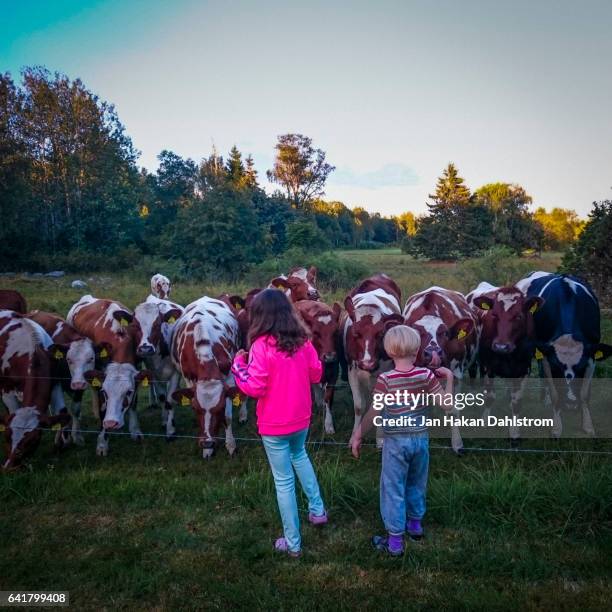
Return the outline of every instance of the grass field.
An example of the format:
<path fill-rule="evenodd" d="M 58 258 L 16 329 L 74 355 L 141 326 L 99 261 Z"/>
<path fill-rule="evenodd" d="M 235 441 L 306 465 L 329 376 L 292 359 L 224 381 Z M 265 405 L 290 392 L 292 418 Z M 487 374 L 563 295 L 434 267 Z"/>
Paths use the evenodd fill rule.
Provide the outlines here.
<path fill-rule="evenodd" d="M 458 459 L 444 448 L 433 448 L 425 542 L 411 545 L 403 559 L 388 559 L 371 551 L 368 537 L 382 530 L 378 510 L 379 455 L 368 446 L 359 462 L 351 458 L 344 444 L 322 446 L 322 415 L 316 414 L 311 431 L 311 453 L 332 521 L 326 529 L 303 526 L 304 557 L 296 561 L 273 554 L 270 543 L 281 534 L 273 486 L 260 443 L 239 441 L 239 456 L 230 460 L 223 450 L 209 463 L 200 459 L 194 439 L 179 439 L 169 444 L 161 437 L 148 437 L 140 444 L 123 435 L 112 439 L 109 458 L 95 457 L 95 435 L 86 435 L 87 445 L 55 455 L 48 435 L 29 466 L 21 472 L 0 475 L 0 589 L 70 590 L 72 607 L 79 610 L 311 609 L 468 610 L 609 610 L 612 587 L 612 456 L 556 452 L 581 449 L 612 452 L 612 442 L 600 440 L 525 442 L 523 448 L 543 447 L 549 454 L 470 452 Z M 524 268 L 555 269 L 559 258 L 554 254 L 543 260 L 504 262 L 483 277 L 481 268 L 492 263 L 422 264 L 393 251 L 344 251 L 340 256 L 363 259 L 372 269 L 390 273 L 406 294 L 436 284 L 467 291 L 477 276 L 493 281 Z M 68 287 L 74 275 L 63 279 L 1 278 L 1 286 L 22 290 L 31 307 L 65 313 L 82 293 Z M 148 294 L 148 279 L 112 273 L 85 277 L 94 296 L 118 298 L 131 308 Z M 352 423 L 349 389 L 339 389 L 335 413 L 337 434 L 327 441 L 347 442 Z M 228 286 L 176 285 L 172 298 L 183 304 L 203 294 L 215 295 Z M 147 409 L 141 398 L 142 428 L 145 433 L 162 434 L 158 414 Z M 178 434 L 194 435 L 196 425 L 189 410 L 177 414 Z M 234 427 L 237 438 L 252 438 L 256 433 L 251 409 L 248 424 Z M 612 323 L 605 319 L 604 341 L 612 342 Z M 86 407 L 84 428 L 97 428 Z M 507 451 L 506 440 L 487 442 Z M 433 440 L 432 446 L 444 446 L 446 441 Z M 326 299 L 344 297 L 340 291 Z"/>

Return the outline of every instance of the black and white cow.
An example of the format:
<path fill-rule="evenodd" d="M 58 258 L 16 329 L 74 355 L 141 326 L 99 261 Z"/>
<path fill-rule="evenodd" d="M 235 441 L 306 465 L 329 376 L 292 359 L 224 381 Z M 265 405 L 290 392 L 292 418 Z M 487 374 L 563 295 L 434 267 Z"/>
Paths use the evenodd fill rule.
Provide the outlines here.
<path fill-rule="evenodd" d="M 562 432 L 561 407 L 573 408 L 580 407 L 582 414 L 582 428 L 589 436 L 595 434 L 588 403 L 590 398 L 591 384 L 596 361 L 603 360 L 612 354 L 612 346 L 601 343 L 599 303 L 591 287 L 584 281 L 574 276 L 554 274 L 539 271 L 532 273 L 517 283 L 517 287 L 528 297 L 538 297 L 544 300 L 543 306 L 534 315 L 536 350 L 536 358 L 539 362 L 540 374 L 547 379 L 554 416 L 553 437 L 560 437 Z"/>

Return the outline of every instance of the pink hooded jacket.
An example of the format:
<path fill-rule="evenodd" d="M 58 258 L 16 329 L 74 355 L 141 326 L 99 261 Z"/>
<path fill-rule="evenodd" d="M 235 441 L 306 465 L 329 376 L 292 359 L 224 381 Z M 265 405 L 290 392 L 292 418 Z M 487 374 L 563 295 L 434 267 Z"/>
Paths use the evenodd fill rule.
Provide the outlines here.
<path fill-rule="evenodd" d="M 306 341 L 293 355 L 289 355 L 276 348 L 276 339 L 271 336 L 263 336 L 256 339 L 251 346 L 248 363 L 244 355 L 236 356 L 233 363 L 232 370 L 238 388 L 247 395 L 258 398 L 256 414 L 259 434 L 264 435 L 287 435 L 303 429 L 309 426 L 312 406 L 310 384 L 319 382 L 322 374 L 322 366 L 315 349 L 310 341 Z"/>

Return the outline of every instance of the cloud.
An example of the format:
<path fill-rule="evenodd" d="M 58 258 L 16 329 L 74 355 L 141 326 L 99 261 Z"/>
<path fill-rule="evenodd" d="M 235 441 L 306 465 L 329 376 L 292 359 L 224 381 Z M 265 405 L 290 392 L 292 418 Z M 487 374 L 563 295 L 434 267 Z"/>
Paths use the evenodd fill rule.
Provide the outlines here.
<path fill-rule="evenodd" d="M 419 183 L 419 178 L 415 171 L 409 166 L 399 163 L 389 163 L 376 170 L 363 173 L 358 173 L 353 171 L 349 168 L 341 168 L 336 170 L 330 177 L 329 182 L 338 185 L 348 185 L 376 189 L 385 187 L 412 186 Z"/>

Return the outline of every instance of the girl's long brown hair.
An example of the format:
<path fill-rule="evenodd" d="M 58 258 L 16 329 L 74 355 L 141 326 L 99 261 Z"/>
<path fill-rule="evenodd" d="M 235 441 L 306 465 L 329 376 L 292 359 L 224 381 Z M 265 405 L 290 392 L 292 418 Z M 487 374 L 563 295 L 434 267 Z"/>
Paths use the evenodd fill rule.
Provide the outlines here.
<path fill-rule="evenodd" d="M 283 291 L 276 289 L 264 289 L 254 298 L 250 310 L 249 346 L 259 337 L 269 335 L 275 337 L 279 350 L 291 355 L 305 343 L 308 338 L 306 330 L 298 318 L 290 301 Z"/>

